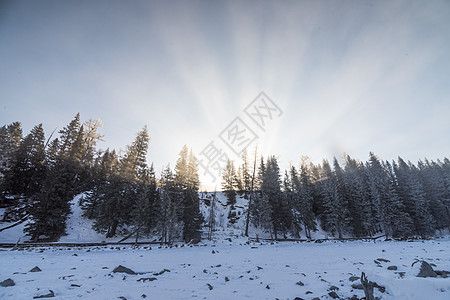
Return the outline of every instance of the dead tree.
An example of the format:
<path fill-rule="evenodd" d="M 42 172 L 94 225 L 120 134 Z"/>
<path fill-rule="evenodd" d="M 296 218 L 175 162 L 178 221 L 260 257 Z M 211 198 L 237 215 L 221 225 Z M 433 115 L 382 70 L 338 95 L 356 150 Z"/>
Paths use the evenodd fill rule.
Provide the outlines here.
<path fill-rule="evenodd" d="M 361 282 L 365 295 L 365 297 L 361 299 L 370 300 L 375 300 L 373 293 L 374 288 L 374 284 L 373 283 L 368 281 L 367 277 L 363 271 L 361 277 Z"/>

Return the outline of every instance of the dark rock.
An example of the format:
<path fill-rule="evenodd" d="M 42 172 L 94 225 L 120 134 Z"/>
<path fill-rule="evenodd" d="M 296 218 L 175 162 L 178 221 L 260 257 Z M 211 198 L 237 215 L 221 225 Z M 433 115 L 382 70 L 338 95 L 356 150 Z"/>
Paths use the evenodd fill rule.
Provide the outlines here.
<path fill-rule="evenodd" d="M 257 266 L 257 270 L 262 270 L 263 268 L 259 266 Z"/>
<path fill-rule="evenodd" d="M 11 279 L 9 278 L 5 280 L 1 282 L 0 281 L 0 286 L 3 287 L 7 287 L 16 285 L 15 284 L 15 282 Z"/>
<path fill-rule="evenodd" d="M 229 282 L 229 278 L 227 277 L 225 277 L 225 282 Z"/>
<path fill-rule="evenodd" d="M 157 273 L 152 274 L 155 276 L 158 276 L 164 274 L 165 272 L 169 272 L 171 271 L 167 269 L 163 269 L 163 270 Z"/>
<path fill-rule="evenodd" d="M 145 282 L 147 281 L 151 281 L 149 282 L 154 281 L 158 279 L 154 277 L 148 277 L 146 278 L 141 278 L 136 281 L 140 281 Z"/>
<path fill-rule="evenodd" d="M 315 297 L 310 300 L 320 300 L 320 298 L 319 297 Z"/>
<path fill-rule="evenodd" d="M 203 269 L 203 273 L 207 273 L 207 270 L 205 269 Z"/>
<path fill-rule="evenodd" d="M 268 285 L 266 285 L 266 289 L 270 289 L 270 286 Z"/>
<path fill-rule="evenodd" d="M 304 299 L 299 297 L 295 297 L 294 300 L 304 300 Z"/>
<path fill-rule="evenodd" d="M 449 271 L 436 271 L 438 270 L 435 271 L 437 275 L 442 277 L 443 278 L 448 278 L 448 276 L 450 273 Z"/>
<path fill-rule="evenodd" d="M 302 281 L 298 281 L 296 284 L 296 285 L 303 286 L 304 286 L 304 283 Z"/>
<path fill-rule="evenodd" d="M 142 293 L 141 298 L 147 298 L 147 295 L 145 294 L 143 294 Z"/>
<path fill-rule="evenodd" d="M 81 287 L 81 285 L 75 284 L 71 284 L 71 287 Z"/>
<path fill-rule="evenodd" d="M 379 258 L 376 260 L 383 262 L 389 262 L 391 261 L 386 259 L 380 258 Z"/>
<path fill-rule="evenodd" d="M 401 277 L 399 278 L 403 278 L 405 276 L 406 272 L 395 272 L 395 274 L 397 274 Z"/>
<path fill-rule="evenodd" d="M 390 270 L 397 270 L 397 266 L 388 266 L 387 269 Z"/>
<path fill-rule="evenodd" d="M 207 285 L 209 289 L 209 290 L 213 290 L 213 286 L 208 283 Z"/>
<path fill-rule="evenodd" d="M 311 291 L 307 291 L 306 294 L 312 294 L 312 292 Z"/>
<path fill-rule="evenodd" d="M 352 288 L 354 289 L 363 290 L 363 288 L 362 284 L 358 283 L 360 284 L 352 284 Z"/>
<path fill-rule="evenodd" d="M 331 291 L 333 292 L 329 292 L 328 295 L 334 299 L 339 299 L 339 296 L 335 293 L 337 292 Z"/>
<path fill-rule="evenodd" d="M 122 296 L 119 296 L 121 297 L 117 297 L 122 300 L 126 300 L 128 299 Z"/>
<path fill-rule="evenodd" d="M 356 296 L 358 295 L 354 295 L 350 298 L 347 299 L 350 300 L 358 300 L 360 299 Z"/>
<path fill-rule="evenodd" d="M 351 276 L 349 279 L 349 281 L 353 282 L 360 279 L 360 277 L 356 276 Z"/>
<path fill-rule="evenodd" d="M 328 289 L 332 291 L 339 290 L 339 288 L 333 285 Z"/>
<path fill-rule="evenodd" d="M 114 273 L 124 273 L 132 275 L 136 275 L 136 273 L 132 270 L 128 268 L 121 265 L 120 265 L 114 269 L 113 272 Z"/>
<path fill-rule="evenodd" d="M 53 291 L 51 290 L 50 289 L 48 294 L 46 294 L 33 297 L 33 299 L 49 298 L 55 297 L 55 295 Z"/>
<path fill-rule="evenodd" d="M 41 272 L 42 270 L 37 266 L 36 266 L 29 271 L 30 272 Z"/>
<path fill-rule="evenodd" d="M 217 253 L 213 250 L 210 252 L 213 254 Z"/>
<path fill-rule="evenodd" d="M 429 277 L 437 277 L 437 275 L 435 271 L 433 269 L 426 261 L 422 261 L 421 264 L 420 271 L 417 277 L 424 277 L 422 278 Z"/>

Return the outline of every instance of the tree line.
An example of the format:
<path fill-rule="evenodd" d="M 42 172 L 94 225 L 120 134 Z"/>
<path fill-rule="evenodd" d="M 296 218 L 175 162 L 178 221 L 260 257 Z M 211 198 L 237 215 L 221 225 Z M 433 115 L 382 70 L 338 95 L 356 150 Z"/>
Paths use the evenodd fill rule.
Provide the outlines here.
<path fill-rule="evenodd" d="M 394 162 L 380 160 L 374 153 L 370 153 L 368 162 L 359 161 L 346 155 L 343 167 L 335 157 L 331 165 L 326 159 L 320 164 L 307 163 L 304 159 L 299 167 L 289 166 L 282 177 L 276 156 L 258 157 L 255 149 L 255 155 L 251 160 L 245 150 L 242 155 L 241 164 L 236 168 L 233 161 L 228 161 L 223 171 L 222 186 L 231 207 L 235 204 L 237 194 L 242 194 L 248 201 L 248 209 L 245 232 L 248 236 L 249 223 L 268 232 L 275 238 L 289 234 L 299 238 L 303 230 L 306 238 L 311 238 L 311 231 L 317 231 L 319 223 L 322 229 L 341 238 L 346 234 L 357 237 L 373 236 L 382 233 L 387 237 L 402 238 L 417 236 L 424 238 L 435 235 L 437 231 L 450 230 L 450 161 L 446 158 L 442 161 L 421 160 L 416 164 L 406 162 L 400 157 Z"/>
<path fill-rule="evenodd" d="M 111 238 L 118 233 L 139 236 L 156 235 L 161 242 L 169 243 L 179 240 L 190 242 L 200 242 L 203 225 L 209 228 L 209 239 L 215 229 L 216 194 L 211 194 L 205 203 L 211 212 L 205 220 L 200 210 L 198 163 L 193 152 L 184 146 L 173 169 L 168 165 L 157 178 L 152 164 L 148 165 L 146 160 L 150 138 L 146 127 L 137 133 L 132 143 L 121 154 L 113 149 L 99 150 L 96 144 L 104 138 L 99 132 L 102 126 L 101 120 L 81 121 L 78 113 L 71 122 L 46 140 L 42 124 L 37 125 L 24 137 L 20 121 L 0 127 L 0 207 L 7 207 L 3 217 L 4 221 L 29 220 L 24 231 L 34 240 L 56 240 L 65 233 L 71 202 L 76 194 L 84 193 L 80 203 L 85 217 L 94 220 L 94 229 Z M 372 236 L 382 233 L 388 237 L 405 238 L 413 236 L 428 237 L 450 228 L 450 163 L 448 159 L 434 161 L 424 160 L 414 164 L 399 157 L 397 161 L 383 161 L 371 152 L 368 161 L 363 162 L 346 155 L 342 167 L 335 157 L 331 163 L 325 160 L 320 164 L 312 164 L 304 158 L 298 167 L 290 166 L 282 175 L 276 156 L 258 156 L 256 149 L 251 158 L 245 150 L 238 166 L 229 160 L 222 171 L 222 188 L 227 198 L 229 213 L 229 223 L 235 223 L 240 217 L 245 219 L 243 230 L 248 237 L 250 225 L 267 232 L 275 238 L 288 236 L 312 238 L 310 233 L 320 228 L 340 238 L 349 235 L 357 237 Z M 244 216 L 237 216 L 235 207 L 237 195 L 243 198 L 247 209 Z"/>
<path fill-rule="evenodd" d="M 56 240 L 65 233 L 67 217 L 70 213 L 70 202 L 76 194 L 85 193 L 80 202 L 86 217 L 94 220 L 94 229 L 110 237 L 114 236 L 118 229 L 126 228 L 138 237 L 143 234 L 158 233 L 164 243 L 182 239 L 187 242 L 198 242 L 201 237 L 201 229 L 203 218 L 200 212 L 198 191 L 200 186 L 197 162 L 193 153 L 185 145 L 181 151 L 173 172 L 168 164 L 158 181 L 152 164 L 148 167 L 146 158 L 148 150 L 149 136 L 146 126 L 138 132 L 134 140 L 120 156 L 115 150 L 99 151 L 95 145 L 104 137 L 99 133 L 102 123 L 98 120 L 91 120 L 81 123 L 79 112 L 70 123 L 58 132 L 59 136 L 52 139 L 53 134 L 46 141 L 42 124 L 35 126 L 27 136 L 23 137 L 21 123 L 17 122 L 0 127 L 0 205 L 7 208 L 3 220 L 30 219 L 24 230 L 32 241 L 45 240 Z"/>

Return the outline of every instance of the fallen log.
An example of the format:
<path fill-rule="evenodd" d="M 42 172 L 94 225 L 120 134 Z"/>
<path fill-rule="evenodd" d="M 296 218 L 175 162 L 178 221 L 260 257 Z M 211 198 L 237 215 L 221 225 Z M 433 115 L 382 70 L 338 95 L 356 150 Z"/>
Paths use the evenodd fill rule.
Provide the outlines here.
<path fill-rule="evenodd" d="M 9 229 L 21 224 L 22 223 L 27 220 L 27 219 L 29 215 L 27 215 L 22 218 L 22 219 L 15 223 L 6 227 L 0 229 L 0 232 L 5 231 L 3 230 Z"/>

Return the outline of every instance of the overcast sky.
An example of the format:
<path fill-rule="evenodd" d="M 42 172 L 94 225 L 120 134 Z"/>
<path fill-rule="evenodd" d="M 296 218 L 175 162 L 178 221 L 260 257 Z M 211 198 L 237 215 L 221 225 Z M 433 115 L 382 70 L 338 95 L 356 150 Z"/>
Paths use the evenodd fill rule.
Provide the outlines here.
<path fill-rule="evenodd" d="M 450 156 L 450 1 L 137 1 L 0 1 L 0 125 L 21 121 L 26 134 L 35 125 L 42 122 L 48 135 L 55 128 L 62 129 L 79 111 L 83 120 L 100 118 L 104 124 L 105 141 L 98 147 L 122 149 L 133 140 L 136 132 L 147 124 L 151 138 L 148 160 L 154 162 L 158 173 L 166 163 L 174 164 L 182 145 L 187 144 L 198 155 L 212 142 L 234 160 L 234 154 L 219 136 L 237 116 L 258 137 L 249 148 L 257 144 L 262 153 L 279 155 L 282 169 L 290 163 L 297 165 L 301 155 L 307 155 L 315 162 L 345 153 L 366 161 L 371 150 L 384 159 L 396 159 L 398 155 L 413 161 L 426 157 L 434 159 Z M 267 121 L 264 132 L 243 110 L 263 91 L 283 111 Z"/>

